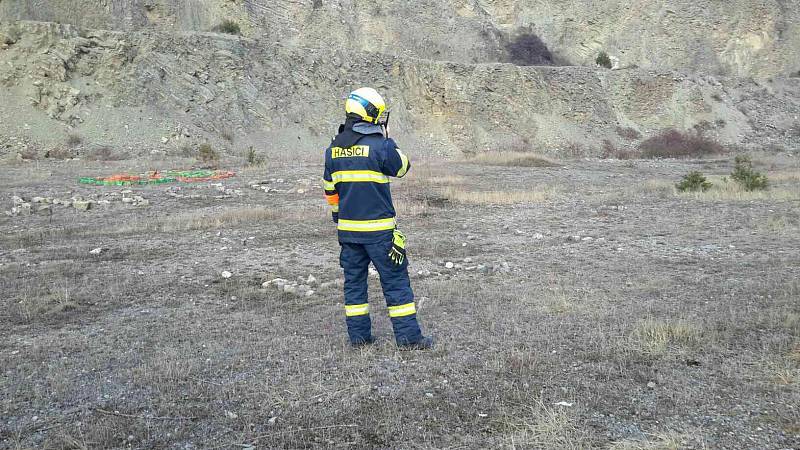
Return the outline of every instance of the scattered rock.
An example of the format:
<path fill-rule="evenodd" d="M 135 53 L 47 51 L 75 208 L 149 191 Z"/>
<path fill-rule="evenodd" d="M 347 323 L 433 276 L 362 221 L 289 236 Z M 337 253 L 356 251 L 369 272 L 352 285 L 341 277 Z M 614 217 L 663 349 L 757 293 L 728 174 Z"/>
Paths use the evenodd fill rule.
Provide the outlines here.
<path fill-rule="evenodd" d="M 647 383 L 647 387 L 651 389 L 654 389 L 656 387 L 656 383 L 652 381 L 651 381 Z"/>
<path fill-rule="evenodd" d="M 99 255 L 102 253 L 103 249 L 99 247 L 89 251 L 89 254 L 94 255 Z"/>
<path fill-rule="evenodd" d="M 531 237 L 535 240 L 540 240 L 544 239 L 544 235 L 540 233 L 536 233 Z"/>
<path fill-rule="evenodd" d="M 72 205 L 76 210 L 83 211 L 87 211 L 91 209 L 92 203 L 92 201 L 77 200 L 72 203 Z"/>
<path fill-rule="evenodd" d="M 232 273 L 228 271 L 222 271 L 221 274 L 222 278 L 227 279 L 231 278 L 232 277 Z"/>
<path fill-rule="evenodd" d="M 317 283 L 317 279 L 312 275 L 309 275 L 306 281 L 305 281 L 309 286 L 313 286 Z"/>
<path fill-rule="evenodd" d="M 449 261 L 445 263 L 445 268 L 449 269 L 453 269 L 454 267 L 454 263 Z"/>
<path fill-rule="evenodd" d="M 26 216 L 32 214 L 32 205 L 29 203 L 20 203 L 13 206 L 10 212 L 10 215 L 15 216 L 21 215 Z"/>
<path fill-rule="evenodd" d="M 282 278 L 275 278 L 275 279 L 262 283 L 262 287 L 267 288 L 273 286 L 274 286 L 279 289 L 282 289 L 284 285 L 288 284 L 288 281 Z"/>

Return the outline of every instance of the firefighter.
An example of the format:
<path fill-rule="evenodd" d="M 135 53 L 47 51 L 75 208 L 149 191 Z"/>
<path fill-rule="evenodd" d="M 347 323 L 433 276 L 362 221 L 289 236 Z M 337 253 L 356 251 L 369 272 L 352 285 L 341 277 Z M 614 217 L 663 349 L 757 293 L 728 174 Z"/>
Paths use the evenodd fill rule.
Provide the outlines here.
<path fill-rule="evenodd" d="M 325 166 L 323 180 L 326 200 L 332 209 L 333 222 L 337 223 L 338 239 L 341 248 L 340 264 L 344 272 L 345 315 L 350 343 L 356 347 L 374 343 L 369 312 L 367 277 L 370 261 L 378 272 L 398 347 L 406 349 L 427 349 L 433 347 L 433 339 L 422 335 L 417 319 L 413 292 L 410 284 L 405 246 L 405 236 L 397 229 L 389 182 L 391 177 L 401 178 L 410 170 L 410 162 L 388 135 L 387 124 L 381 120 L 386 108 L 383 98 L 373 88 L 361 88 L 352 92 L 345 101 L 346 121 L 325 152 Z"/>

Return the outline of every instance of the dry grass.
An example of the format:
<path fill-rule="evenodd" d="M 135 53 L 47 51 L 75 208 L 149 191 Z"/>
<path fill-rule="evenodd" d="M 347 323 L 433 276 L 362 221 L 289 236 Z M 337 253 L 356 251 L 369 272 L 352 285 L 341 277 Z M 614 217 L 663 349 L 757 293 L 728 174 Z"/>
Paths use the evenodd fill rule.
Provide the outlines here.
<path fill-rule="evenodd" d="M 687 441 L 687 437 L 683 435 L 675 433 L 670 433 L 661 435 L 655 435 L 652 440 L 640 441 L 642 440 L 625 440 L 614 443 L 609 448 L 609 450 L 676 450 L 687 447 L 683 444 Z"/>
<path fill-rule="evenodd" d="M 466 178 L 458 175 L 454 175 L 444 167 L 426 161 L 415 164 L 412 169 L 399 185 L 399 187 L 409 187 L 413 186 L 414 189 L 422 190 L 437 187 L 453 185 L 461 185 L 466 183 Z"/>
<path fill-rule="evenodd" d="M 450 201 L 464 204 L 477 205 L 502 205 L 532 203 L 541 203 L 552 199 L 556 194 L 554 189 L 548 188 L 540 190 L 520 191 L 468 191 L 462 188 L 450 186 L 443 190 L 443 196 Z"/>
<path fill-rule="evenodd" d="M 323 204 L 300 209 L 286 210 L 258 207 L 243 207 L 228 209 L 217 212 L 192 212 L 154 219 L 121 222 L 104 227 L 53 228 L 42 231 L 25 231 L 0 237 L 0 241 L 8 245 L 25 246 L 44 241 L 70 238 L 109 237 L 129 235 L 142 235 L 148 233 L 210 230 L 219 228 L 245 225 L 266 221 L 278 220 L 286 222 L 302 222 L 327 220 L 330 214 Z"/>
<path fill-rule="evenodd" d="M 576 425 L 572 416 L 565 407 L 549 407 L 540 402 L 528 407 L 523 415 L 518 411 L 504 415 L 500 425 L 504 429 L 503 438 L 507 446 L 512 449 L 521 448 L 546 448 L 575 449 L 586 448 L 587 443 Z"/>
<path fill-rule="evenodd" d="M 781 171 L 768 174 L 769 180 L 773 182 L 783 182 L 800 183 L 800 170 L 795 169 L 793 170 Z"/>
<path fill-rule="evenodd" d="M 771 215 L 764 221 L 758 224 L 759 228 L 766 232 L 777 233 L 796 230 L 800 224 L 800 219 L 794 215 L 794 217 L 786 215 Z"/>
<path fill-rule="evenodd" d="M 467 162 L 477 164 L 513 167 L 555 167 L 559 164 L 536 154 L 519 152 L 488 152 L 482 153 L 468 159 Z"/>
<path fill-rule="evenodd" d="M 680 321 L 670 322 L 652 319 L 645 319 L 634 329 L 633 336 L 643 350 L 649 353 L 662 353 L 671 348 L 682 347 L 690 347 L 698 345 L 701 341 L 703 336 L 702 329 L 697 325 L 684 321 Z"/>
<path fill-rule="evenodd" d="M 800 380 L 800 370 L 796 368 L 792 367 L 776 367 L 772 369 L 773 373 L 773 378 L 776 383 L 783 386 L 788 386 L 797 384 Z"/>
<path fill-rule="evenodd" d="M 646 193 L 655 194 L 661 197 L 673 196 L 677 197 L 690 198 L 703 201 L 742 201 L 765 200 L 795 200 L 800 199 L 800 187 L 775 187 L 760 191 L 747 191 L 738 184 L 720 177 L 709 177 L 709 181 L 713 183 L 712 187 L 704 192 L 678 192 L 674 182 L 663 180 L 647 180 L 640 189 Z"/>

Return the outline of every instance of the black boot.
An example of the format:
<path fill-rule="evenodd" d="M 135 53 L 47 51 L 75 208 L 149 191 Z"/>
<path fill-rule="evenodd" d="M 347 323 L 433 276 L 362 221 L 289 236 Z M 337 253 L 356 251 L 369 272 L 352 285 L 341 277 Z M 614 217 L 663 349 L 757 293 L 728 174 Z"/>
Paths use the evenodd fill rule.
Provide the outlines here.
<path fill-rule="evenodd" d="M 423 350 L 432 349 L 434 346 L 434 339 L 431 337 L 422 337 L 420 340 L 412 343 L 398 344 L 398 347 L 402 350 Z"/>

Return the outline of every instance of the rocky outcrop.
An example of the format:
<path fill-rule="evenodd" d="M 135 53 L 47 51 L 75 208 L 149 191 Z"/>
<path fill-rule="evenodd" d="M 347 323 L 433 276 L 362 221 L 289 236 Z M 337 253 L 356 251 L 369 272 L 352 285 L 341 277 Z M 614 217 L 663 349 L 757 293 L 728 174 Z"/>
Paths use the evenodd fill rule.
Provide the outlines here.
<path fill-rule="evenodd" d="M 21 0 L 0 2 L 0 22 L 19 20 L 47 21 L 74 25 L 83 28 L 127 31 L 152 30 L 171 33 L 189 31 L 211 31 L 224 20 L 236 21 L 245 36 L 301 48 L 333 48 L 351 51 L 365 51 L 420 58 L 475 63 L 508 61 L 508 45 L 521 35 L 531 33 L 538 36 L 562 62 L 591 67 L 600 51 L 606 51 L 620 67 L 637 67 L 647 70 L 673 70 L 729 76 L 765 78 L 800 72 L 800 0 L 731 0 L 723 2 L 711 0 L 678 0 L 667 2 L 651 0 L 579 0 L 568 2 L 557 0 L 455 0 L 358 2 L 349 0 Z"/>
<path fill-rule="evenodd" d="M 121 31 L 89 30 L 46 22 L 17 22 L 0 28 L 0 33 L 14 38 L 0 53 L 0 113 L 19 120 L 2 122 L 0 135 L 38 139 L 51 146 L 63 141 L 66 133 L 77 130 L 91 139 L 139 154 L 154 150 L 172 151 L 193 142 L 211 141 L 232 151 L 251 145 L 314 152 L 326 144 L 341 117 L 341 99 L 351 88 L 371 84 L 386 94 L 393 107 L 393 132 L 409 147 L 428 154 L 453 154 L 493 149 L 532 150 L 559 155 L 579 146 L 586 155 L 598 154 L 603 140 L 622 147 L 636 144 L 617 131 L 628 127 L 645 136 L 667 128 L 690 129 L 698 127 L 726 143 L 797 150 L 800 109 L 800 79 L 791 78 L 760 81 L 662 70 L 627 69 L 609 70 L 581 66 L 521 67 L 510 64 L 449 62 L 339 48 L 309 48 L 286 43 L 206 32 Z"/>

